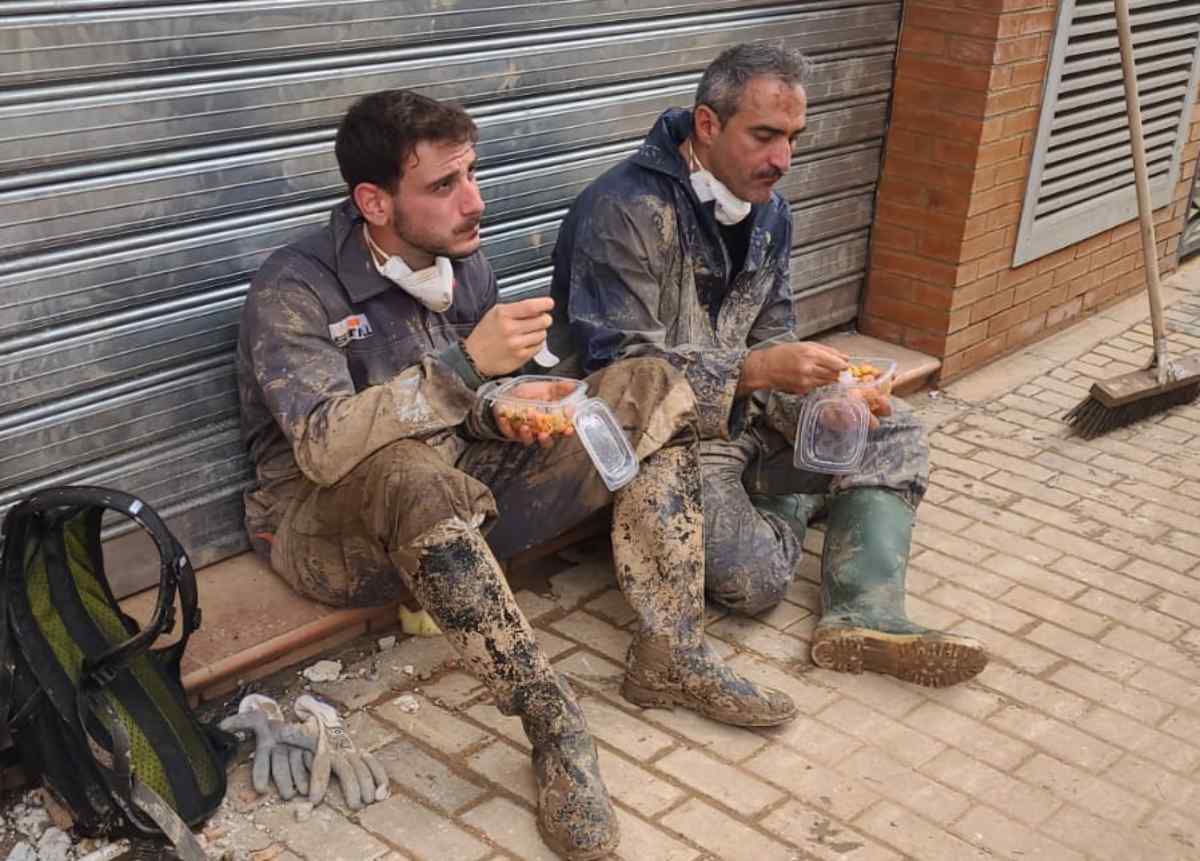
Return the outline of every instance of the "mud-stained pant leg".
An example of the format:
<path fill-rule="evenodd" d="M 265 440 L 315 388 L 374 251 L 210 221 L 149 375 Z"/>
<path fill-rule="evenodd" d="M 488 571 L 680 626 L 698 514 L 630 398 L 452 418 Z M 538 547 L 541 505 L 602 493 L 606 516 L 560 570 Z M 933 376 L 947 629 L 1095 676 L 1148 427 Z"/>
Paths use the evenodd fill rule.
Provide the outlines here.
<path fill-rule="evenodd" d="M 862 464 L 855 473 L 834 478 L 830 487 L 831 493 L 838 494 L 860 487 L 881 488 L 897 493 L 914 509 L 918 506 L 928 487 L 929 475 L 928 446 L 923 425 L 908 404 L 899 399 L 892 399 L 893 415 L 881 420 L 879 427 L 870 432 Z"/>
<path fill-rule="evenodd" d="M 914 507 L 919 503 L 928 485 L 928 449 L 922 424 L 907 404 L 899 399 L 892 399 L 893 415 L 881 420 L 879 427 L 869 433 L 863 461 L 857 472 L 846 475 L 830 476 L 797 469 L 793 464 L 793 444 L 780 433 L 757 424 L 752 431 L 760 442 L 759 455 L 750 465 L 745 474 L 745 486 L 750 493 L 769 495 L 792 493 L 840 493 L 859 487 L 883 488 L 898 494 Z"/>
<path fill-rule="evenodd" d="M 506 558 L 555 537 L 611 505 L 612 497 L 577 438 L 558 439 L 550 448 L 489 441 L 471 443 L 458 460 L 457 467 L 491 488 L 499 511 L 496 521 L 487 532 L 487 540 L 498 558 Z M 662 360 L 646 358 L 621 361 L 588 377 L 589 395 L 606 401 L 629 437 L 638 459 L 643 462 L 664 446 L 682 445 L 695 435 L 695 404 L 685 378 Z"/>
<path fill-rule="evenodd" d="M 701 443 L 706 543 L 706 590 L 710 599 L 723 606 L 748 614 L 755 614 L 773 606 L 780 601 L 790 585 L 802 548 L 792 528 L 781 518 L 757 510 L 751 502 L 744 480 L 749 469 L 762 458 L 763 438 L 753 427 L 733 441 L 706 440 Z"/>
<path fill-rule="evenodd" d="M 615 494 L 612 535 L 614 563 L 619 586 L 639 620 L 638 640 L 654 639 L 668 644 L 672 651 L 700 650 L 704 642 L 705 545 L 701 466 L 697 444 L 666 447 L 647 457 L 637 478 Z"/>
<path fill-rule="evenodd" d="M 492 691 L 498 709 L 505 715 L 525 714 L 537 707 L 529 698 L 543 695 L 550 700 L 561 699 L 554 671 L 536 639 L 532 627 L 516 603 L 505 576 L 478 529 L 458 517 L 450 517 L 392 551 L 392 558 L 421 604 L 437 622 L 465 662 L 465 667 Z"/>
<path fill-rule="evenodd" d="M 333 487 L 321 487 L 308 481 L 288 506 L 272 540 L 271 566 L 301 594 L 333 606 L 376 606 L 396 599 L 405 591 L 388 551 L 407 545 L 437 524 L 453 518 L 478 527 L 496 516 L 495 502 L 486 485 L 454 468 L 437 450 L 419 441 L 401 440 L 376 451 Z"/>
<path fill-rule="evenodd" d="M 747 493 L 769 495 L 793 493 L 840 493 L 859 487 L 885 488 L 899 495 L 915 508 L 928 486 L 928 452 L 921 424 L 906 403 L 894 398 L 892 416 L 882 420 L 879 427 L 870 433 L 862 466 L 853 474 L 833 477 L 801 470 L 793 466 L 793 442 L 758 421 L 734 442 L 707 441 L 701 445 L 704 462 L 708 592 L 714 601 L 749 614 L 774 605 L 787 590 L 802 549 L 790 527 L 780 518 L 753 508 Z"/>

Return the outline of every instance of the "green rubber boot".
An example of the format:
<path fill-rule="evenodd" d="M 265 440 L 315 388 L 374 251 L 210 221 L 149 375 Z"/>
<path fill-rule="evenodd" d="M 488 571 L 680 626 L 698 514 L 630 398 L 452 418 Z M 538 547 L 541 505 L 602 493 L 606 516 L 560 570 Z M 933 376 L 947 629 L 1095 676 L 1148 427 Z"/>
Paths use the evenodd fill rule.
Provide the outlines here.
<path fill-rule="evenodd" d="M 989 660 L 983 646 L 974 639 L 930 630 L 910 622 L 905 611 L 905 576 L 915 513 L 902 498 L 890 491 L 876 488 L 857 488 L 831 498 L 822 561 L 822 616 L 814 633 L 811 652 L 813 663 L 822 668 L 858 674 L 865 670 L 891 675 L 909 682 L 931 687 L 943 687 L 966 681 L 981 672 Z"/>
<path fill-rule="evenodd" d="M 756 510 L 776 515 L 788 523 L 798 540 L 802 545 L 809 521 L 821 510 L 825 502 L 825 494 L 811 494 L 795 493 L 774 495 L 750 494 L 750 500 Z"/>

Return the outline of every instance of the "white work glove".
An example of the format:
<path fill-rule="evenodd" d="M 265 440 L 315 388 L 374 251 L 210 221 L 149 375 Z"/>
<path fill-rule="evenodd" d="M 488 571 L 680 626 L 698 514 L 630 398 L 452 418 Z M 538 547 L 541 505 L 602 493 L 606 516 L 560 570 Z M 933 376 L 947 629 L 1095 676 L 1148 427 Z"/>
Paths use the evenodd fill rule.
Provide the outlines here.
<path fill-rule="evenodd" d="M 331 774 L 338 777 L 348 807 L 355 811 L 367 804 L 387 798 L 390 793 L 390 783 L 386 771 L 378 759 L 368 752 L 358 750 L 345 728 L 335 708 L 307 694 L 296 699 L 294 707 L 297 717 L 304 721 L 305 732 L 317 738 L 310 762 L 307 753 L 304 758 L 310 767 L 308 799 L 315 805 L 322 801 L 327 790 Z"/>
<path fill-rule="evenodd" d="M 255 739 L 255 759 L 252 771 L 252 783 L 256 792 L 262 794 L 267 793 L 272 777 L 282 799 L 289 800 L 297 794 L 307 795 L 311 789 L 307 770 L 303 757 L 304 753 L 316 751 L 318 740 L 315 733 L 307 733 L 300 724 L 286 722 L 278 703 L 268 697 L 258 694 L 249 694 L 240 701 L 238 714 L 226 718 L 219 723 L 221 729 L 233 732 L 253 732 Z"/>

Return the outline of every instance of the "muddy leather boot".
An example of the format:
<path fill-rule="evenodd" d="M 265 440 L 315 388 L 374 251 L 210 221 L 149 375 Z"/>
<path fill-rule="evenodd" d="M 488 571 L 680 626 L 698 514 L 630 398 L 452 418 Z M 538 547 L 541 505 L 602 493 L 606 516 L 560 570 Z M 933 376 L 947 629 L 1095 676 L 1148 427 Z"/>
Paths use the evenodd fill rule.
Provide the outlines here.
<path fill-rule="evenodd" d="M 413 594 L 455 647 L 467 669 L 490 689 L 501 714 L 519 715 L 533 749 L 532 758 L 538 790 L 538 826 L 546 844 L 567 861 L 587 861 L 608 855 L 619 843 L 618 824 L 598 766 L 596 749 L 575 696 L 555 673 L 514 598 L 502 572 L 479 530 L 456 518 L 442 522 L 418 538 L 411 547 L 393 551 L 392 556 Z"/>
<path fill-rule="evenodd" d="M 679 446 L 661 450 L 644 461 L 637 479 L 614 496 L 613 523 L 613 554 L 618 583 L 641 623 L 629 650 L 622 695 L 630 702 L 643 707 L 684 707 L 724 723 L 742 726 L 772 726 L 791 720 L 797 712 L 794 702 L 783 692 L 754 684 L 730 669 L 705 641 L 704 548 L 702 497 L 699 458 L 695 448 Z"/>
<path fill-rule="evenodd" d="M 822 668 L 848 673 L 877 672 L 929 687 L 943 687 L 965 681 L 980 673 L 989 660 L 982 644 L 971 638 L 933 631 L 910 622 L 905 612 L 905 578 L 915 512 L 901 497 L 891 491 L 875 488 L 856 488 L 831 498 L 822 559 L 822 616 L 814 632 L 811 651 L 813 663 Z"/>

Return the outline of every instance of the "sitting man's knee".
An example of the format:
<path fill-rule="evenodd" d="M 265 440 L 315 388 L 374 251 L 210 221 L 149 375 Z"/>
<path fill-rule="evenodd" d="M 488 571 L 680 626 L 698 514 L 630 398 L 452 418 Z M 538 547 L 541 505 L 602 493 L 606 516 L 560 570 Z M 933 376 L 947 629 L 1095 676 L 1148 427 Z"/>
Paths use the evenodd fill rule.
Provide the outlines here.
<path fill-rule="evenodd" d="M 621 360 L 589 377 L 593 394 L 607 402 L 612 408 L 620 423 L 631 431 L 632 441 L 641 458 L 696 423 L 696 404 L 694 394 L 684 375 L 664 359 L 653 357 L 639 357 Z M 644 436 L 650 445 L 641 443 Z"/>
<path fill-rule="evenodd" d="M 905 402 L 899 399 L 893 399 L 891 403 L 892 409 L 892 415 L 887 418 L 883 424 L 890 436 L 902 437 L 923 448 L 927 446 L 926 437 L 926 431 L 923 423 L 915 411 Z"/>
<path fill-rule="evenodd" d="M 755 615 L 775 607 L 782 601 L 790 585 L 791 577 L 741 569 L 721 578 L 710 578 L 707 589 L 708 597 L 719 605 L 746 615 Z"/>
<path fill-rule="evenodd" d="M 894 401 L 894 414 L 880 424 L 879 428 L 871 434 L 860 469 L 853 476 L 835 478 L 834 490 L 844 490 L 856 487 L 880 487 L 892 490 L 901 495 L 913 506 L 918 504 L 928 485 L 929 467 L 929 449 L 923 424 L 909 406 L 900 401 Z"/>
<path fill-rule="evenodd" d="M 420 441 L 400 440 L 383 447 L 364 461 L 365 474 L 362 501 L 365 513 L 389 534 L 392 543 L 406 544 L 437 524 L 457 518 L 475 528 L 496 516 L 496 505 L 490 490 L 480 482 L 452 466 L 434 449 Z"/>

